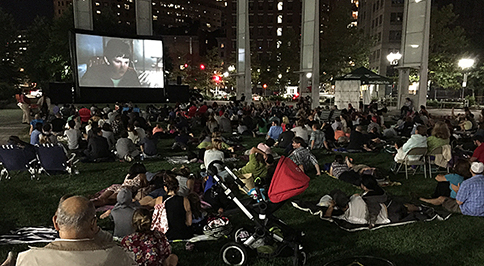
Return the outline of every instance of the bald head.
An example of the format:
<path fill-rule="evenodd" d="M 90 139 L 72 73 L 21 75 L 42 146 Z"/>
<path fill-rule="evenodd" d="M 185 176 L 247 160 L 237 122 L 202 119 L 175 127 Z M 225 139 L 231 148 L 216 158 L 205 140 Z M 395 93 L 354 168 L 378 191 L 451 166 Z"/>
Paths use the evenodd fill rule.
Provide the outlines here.
<path fill-rule="evenodd" d="M 92 202 L 87 198 L 80 196 L 73 196 L 65 199 L 63 197 L 60 201 L 54 219 L 54 224 L 57 225 L 56 229 L 65 233 L 76 236 L 75 238 L 92 237 L 90 235 L 92 227 L 96 225 L 95 220 L 95 208 Z"/>

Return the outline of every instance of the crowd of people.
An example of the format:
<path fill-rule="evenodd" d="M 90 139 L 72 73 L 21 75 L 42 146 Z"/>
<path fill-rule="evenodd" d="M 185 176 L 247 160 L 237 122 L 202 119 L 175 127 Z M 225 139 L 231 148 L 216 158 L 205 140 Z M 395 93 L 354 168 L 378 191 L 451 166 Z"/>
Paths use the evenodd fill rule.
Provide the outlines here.
<path fill-rule="evenodd" d="M 30 145 L 48 143 L 64 145 L 67 153 L 75 153 L 82 157 L 84 162 L 119 161 L 134 162 L 121 184 L 113 184 L 90 199 L 79 196 L 62 199 L 53 220 L 61 238 L 43 248 L 32 249 L 19 255 L 17 265 L 28 265 L 38 259 L 39 265 L 59 260 L 83 261 L 87 250 L 96 252 L 89 259 L 100 261 L 115 257 L 119 265 L 177 265 L 178 258 L 171 251 L 169 240 L 188 239 L 195 234 L 200 234 L 209 214 L 222 214 L 233 206 L 208 173 L 213 163 L 241 156 L 237 151 L 242 147 L 232 135 L 259 137 L 264 140 L 246 152 L 247 164 L 233 172 L 250 188 L 269 185 L 279 156 L 273 150 L 277 147 L 305 173 L 318 176 L 326 170 L 329 175 L 361 188 L 363 192 L 360 198 L 343 196 L 338 191 L 331 193 L 334 198 L 328 205 L 325 216 L 331 216 L 335 206 L 344 211 L 351 206 L 363 206 L 369 210 L 368 224 L 374 227 L 383 204 L 389 203 L 390 196 L 377 184 L 387 170 L 354 163 L 351 158 L 337 154 L 332 163 L 326 158 L 327 167 L 321 167 L 322 157 L 318 158 L 315 154 L 352 153 L 370 153 L 379 151 L 386 145 L 395 144 L 394 161 L 400 162 L 413 147 L 424 147 L 431 151 L 441 146 L 452 150 L 451 142 L 461 140 L 473 133 L 473 144 L 477 147 L 470 158 L 447 158 L 444 166 L 451 164 L 454 172 L 435 177 L 438 183 L 432 198 L 420 198 L 425 202 L 441 206 L 450 211 L 475 216 L 484 216 L 484 199 L 481 195 L 484 184 L 484 129 L 483 118 L 476 120 L 468 109 L 462 114 L 443 119 L 431 116 L 423 105 L 418 112 L 408 100 L 394 121 L 388 120 L 386 107 L 379 109 L 375 103 L 357 110 L 351 105 L 344 109 L 321 107 L 311 110 L 309 98 L 302 98 L 294 107 L 277 102 L 265 102 L 257 105 L 240 102 L 223 104 L 191 101 L 187 104 L 166 105 L 158 107 L 149 104 L 144 111 L 132 103 L 101 107 L 92 104 L 91 108 L 66 104 L 62 106 L 55 105 L 47 114 L 38 114 L 30 122 Z M 160 138 L 174 140 L 169 149 L 185 152 L 191 163 L 201 163 L 204 170 L 193 174 L 188 168 L 168 169 L 149 172 L 141 161 L 148 158 L 159 159 L 158 142 Z M 114 222 L 114 237 L 120 241 L 125 251 L 116 246 L 96 224 L 95 211 L 99 206 L 109 209 L 100 218 L 110 217 Z M 387 220 L 395 220 L 419 208 L 408 205 L 394 205 L 387 215 Z M 224 176 L 223 169 L 219 168 L 220 176 Z"/>

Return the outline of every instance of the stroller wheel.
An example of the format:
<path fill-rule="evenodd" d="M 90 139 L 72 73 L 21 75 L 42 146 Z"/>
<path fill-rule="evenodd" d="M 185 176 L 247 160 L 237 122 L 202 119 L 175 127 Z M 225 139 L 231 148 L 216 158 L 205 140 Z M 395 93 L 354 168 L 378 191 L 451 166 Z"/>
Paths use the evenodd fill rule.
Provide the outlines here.
<path fill-rule="evenodd" d="M 222 248 L 220 253 L 222 259 L 225 264 L 230 265 L 245 265 L 247 262 L 248 256 L 247 258 L 247 253 L 244 246 L 241 244 L 233 242 L 232 242 L 225 244 Z"/>

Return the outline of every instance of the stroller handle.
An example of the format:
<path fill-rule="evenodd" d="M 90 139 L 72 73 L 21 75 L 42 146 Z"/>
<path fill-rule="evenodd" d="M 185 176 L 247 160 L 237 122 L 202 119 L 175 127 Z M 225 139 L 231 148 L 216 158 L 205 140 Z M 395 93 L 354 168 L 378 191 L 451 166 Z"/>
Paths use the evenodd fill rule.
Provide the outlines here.
<path fill-rule="evenodd" d="M 245 193 L 249 194 L 250 191 L 249 190 L 243 182 L 221 161 L 219 160 L 214 160 L 208 165 L 207 170 L 208 173 L 213 176 L 218 174 L 218 170 L 220 170 L 215 166 L 218 165 L 224 167 L 224 168 L 234 181 Z"/>

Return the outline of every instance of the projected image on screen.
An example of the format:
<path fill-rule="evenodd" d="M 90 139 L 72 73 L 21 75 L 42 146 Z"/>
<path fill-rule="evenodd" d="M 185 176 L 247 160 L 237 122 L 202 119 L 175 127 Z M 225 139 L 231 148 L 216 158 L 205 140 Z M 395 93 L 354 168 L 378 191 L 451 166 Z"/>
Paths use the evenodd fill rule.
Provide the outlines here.
<path fill-rule="evenodd" d="M 76 33 L 76 50 L 78 73 L 78 82 L 80 87 L 113 87 L 128 88 L 139 87 L 164 88 L 163 63 L 163 48 L 161 40 L 153 40 L 121 38 L 82 34 Z"/>

